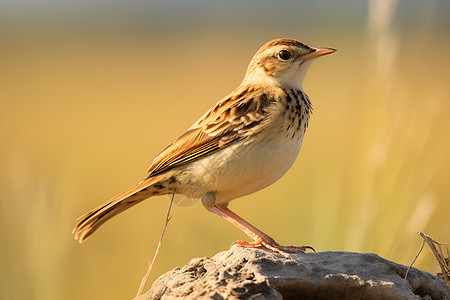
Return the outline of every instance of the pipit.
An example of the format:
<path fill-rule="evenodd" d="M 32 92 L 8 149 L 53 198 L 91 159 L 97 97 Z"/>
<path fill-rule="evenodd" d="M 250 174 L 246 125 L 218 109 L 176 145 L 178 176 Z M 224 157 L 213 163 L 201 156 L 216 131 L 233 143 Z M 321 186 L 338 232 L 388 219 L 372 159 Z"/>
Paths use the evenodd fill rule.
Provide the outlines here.
<path fill-rule="evenodd" d="M 74 229 L 75 238 L 81 243 L 110 218 L 152 196 L 167 194 L 181 194 L 187 197 L 200 198 L 204 207 L 209 211 L 222 217 L 240 229 L 255 241 L 236 241 L 239 246 L 265 247 L 288 258 L 290 253 L 304 252 L 310 246 L 281 246 L 273 239 L 231 211 L 228 207 L 230 201 L 265 188 L 276 181 L 287 172 L 297 158 L 312 110 L 312 104 L 302 88 L 305 76 L 313 60 L 319 57 L 337 51 L 330 48 L 314 48 L 293 39 L 276 39 L 267 43 L 259 49 L 252 59 L 242 82 L 234 91 L 218 102 L 201 117 L 184 133 L 175 140 L 154 159 L 148 170 L 148 176 L 142 181 L 81 217 Z"/>

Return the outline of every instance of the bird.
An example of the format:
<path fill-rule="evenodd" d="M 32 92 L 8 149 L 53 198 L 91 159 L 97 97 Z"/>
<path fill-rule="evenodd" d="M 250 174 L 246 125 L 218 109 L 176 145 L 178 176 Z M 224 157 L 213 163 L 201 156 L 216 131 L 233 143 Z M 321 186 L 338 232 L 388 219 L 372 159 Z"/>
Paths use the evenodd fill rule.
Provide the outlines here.
<path fill-rule="evenodd" d="M 260 48 L 250 61 L 243 80 L 237 88 L 214 105 L 191 126 L 160 153 L 156 156 L 148 169 L 145 179 L 80 217 L 73 231 L 75 238 L 81 243 L 109 219 L 144 200 L 152 196 L 168 194 L 180 194 L 190 198 L 200 198 L 203 205 L 207 210 L 223 218 L 241 230 L 251 238 L 252 242 L 237 240 L 236 244 L 249 247 L 263 247 L 278 253 L 287 258 L 291 258 L 290 254 L 304 252 L 308 249 L 315 250 L 309 246 L 282 246 L 269 236 L 243 219 L 228 208 L 229 203 L 233 200 L 258 191 L 272 184 L 282 177 L 294 163 L 299 153 L 312 111 L 312 104 L 303 90 L 303 82 L 312 62 L 317 58 L 335 52 L 334 48 L 319 48 L 311 47 L 295 39 L 281 38 L 269 41 Z"/>

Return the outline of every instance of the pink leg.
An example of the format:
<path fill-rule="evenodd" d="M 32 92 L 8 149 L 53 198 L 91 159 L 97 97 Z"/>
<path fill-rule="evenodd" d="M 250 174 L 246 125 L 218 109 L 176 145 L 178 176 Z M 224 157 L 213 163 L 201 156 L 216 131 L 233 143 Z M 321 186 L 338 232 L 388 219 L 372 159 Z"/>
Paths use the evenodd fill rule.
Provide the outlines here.
<path fill-rule="evenodd" d="M 275 240 L 252 225 L 240 217 L 229 209 L 225 207 L 215 206 L 211 206 L 208 210 L 222 217 L 237 227 L 255 241 L 253 242 L 248 242 L 240 240 L 235 242 L 241 246 L 260 247 L 264 247 L 280 254 L 287 258 L 291 258 L 289 253 L 304 253 L 305 249 L 310 249 L 315 250 L 309 246 L 303 246 L 299 247 L 293 246 L 282 246 L 278 244 Z"/>

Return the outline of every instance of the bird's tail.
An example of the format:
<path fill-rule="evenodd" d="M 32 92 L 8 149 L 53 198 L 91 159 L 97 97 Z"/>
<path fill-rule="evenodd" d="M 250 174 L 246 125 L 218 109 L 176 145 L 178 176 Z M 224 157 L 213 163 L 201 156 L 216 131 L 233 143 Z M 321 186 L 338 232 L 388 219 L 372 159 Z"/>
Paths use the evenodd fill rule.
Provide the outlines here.
<path fill-rule="evenodd" d="M 81 243 L 99 228 L 104 223 L 111 218 L 151 196 L 166 194 L 172 192 L 169 186 L 170 180 L 163 180 L 158 176 L 148 178 L 142 181 L 108 201 L 102 204 L 88 213 L 80 217 L 78 222 L 73 230 L 75 237 Z"/>

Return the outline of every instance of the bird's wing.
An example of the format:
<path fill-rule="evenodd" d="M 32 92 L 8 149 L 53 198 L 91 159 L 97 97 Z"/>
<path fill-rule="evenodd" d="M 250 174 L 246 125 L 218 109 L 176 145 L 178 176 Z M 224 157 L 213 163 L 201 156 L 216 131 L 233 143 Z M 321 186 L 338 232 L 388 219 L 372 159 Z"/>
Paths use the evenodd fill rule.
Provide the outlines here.
<path fill-rule="evenodd" d="M 160 153 L 153 161 L 148 170 L 150 177 L 161 173 L 168 170 L 191 162 L 207 156 L 251 135 L 256 134 L 260 131 L 261 124 L 266 118 L 265 110 L 276 100 L 261 91 L 241 87 L 220 101 L 206 113 L 183 134 L 179 137 Z"/>

